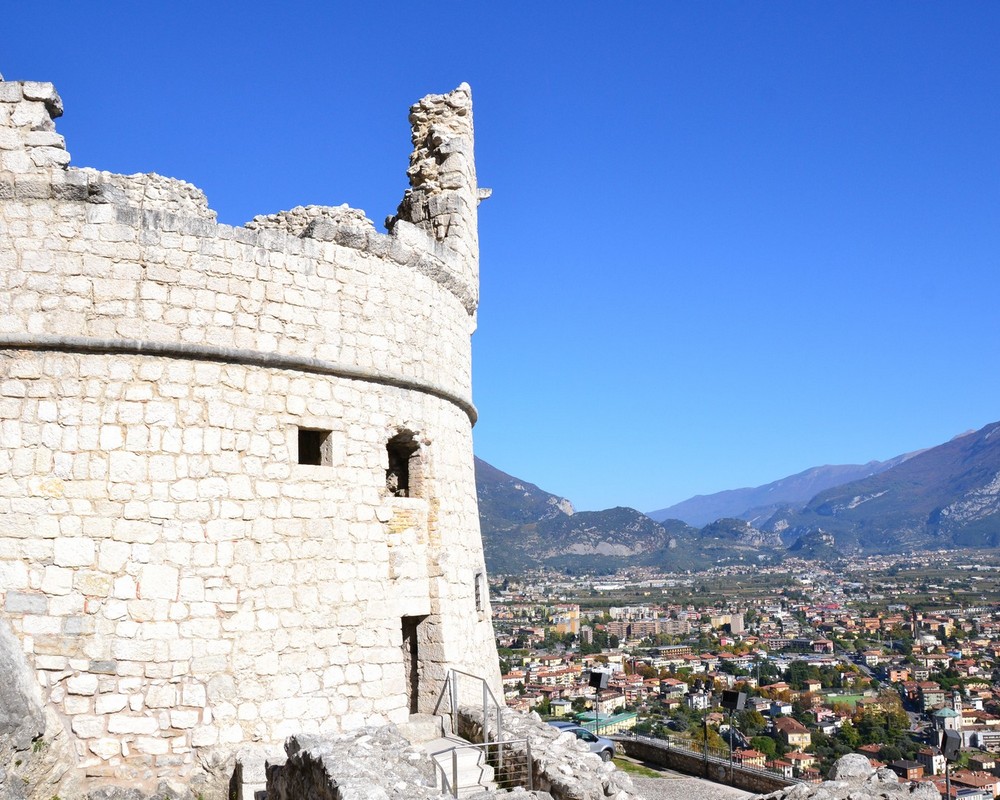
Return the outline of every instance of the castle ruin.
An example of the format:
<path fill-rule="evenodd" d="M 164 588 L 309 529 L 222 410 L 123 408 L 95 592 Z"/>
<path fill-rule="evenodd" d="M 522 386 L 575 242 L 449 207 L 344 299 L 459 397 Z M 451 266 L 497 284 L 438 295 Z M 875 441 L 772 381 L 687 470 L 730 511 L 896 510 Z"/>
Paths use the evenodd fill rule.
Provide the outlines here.
<path fill-rule="evenodd" d="M 151 174 L 125 176 L 74 167 L 53 122 L 62 112 L 61 99 L 49 83 L 0 81 L 0 671 L 0 789 L 18 779 L 45 799 L 69 785 L 119 784 L 142 788 L 232 770 L 233 752 L 249 745 L 280 745 L 290 734 L 334 732 L 407 720 L 411 713 L 432 711 L 451 667 L 480 675 L 501 696 L 479 528 L 472 454 L 471 347 L 478 297 L 477 188 L 470 88 L 424 98 L 411 109 L 413 145 L 405 197 L 382 235 L 359 210 L 311 206 L 256 218 L 242 228 L 218 224 L 202 192 L 185 182 Z M 33 767 L 31 755 L 45 748 L 61 749 L 60 766 Z"/>

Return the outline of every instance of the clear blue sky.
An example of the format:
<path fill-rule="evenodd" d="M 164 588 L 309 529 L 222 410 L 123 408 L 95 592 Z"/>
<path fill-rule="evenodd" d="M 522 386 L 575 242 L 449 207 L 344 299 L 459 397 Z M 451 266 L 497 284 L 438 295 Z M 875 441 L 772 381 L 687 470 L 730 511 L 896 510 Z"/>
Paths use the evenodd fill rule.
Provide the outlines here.
<path fill-rule="evenodd" d="M 0 46 L 0 71 L 9 79 L 52 80 L 63 96 L 67 112 L 58 124 L 76 164 L 125 173 L 153 171 L 190 181 L 205 190 L 221 221 L 233 224 L 295 205 L 350 203 L 380 224 L 402 196 L 409 149 L 407 107 L 418 98 L 468 81 L 473 86 L 480 182 L 495 193 L 481 208 L 482 300 L 475 342 L 476 453 L 499 468 L 568 498 L 581 510 L 626 505 L 649 511 L 697 494 L 764 483 L 817 464 L 865 462 L 932 445 L 1000 418 L 1000 4 L 993 2 L 681 2 L 619 3 L 59 2 L 7 4 Z"/>

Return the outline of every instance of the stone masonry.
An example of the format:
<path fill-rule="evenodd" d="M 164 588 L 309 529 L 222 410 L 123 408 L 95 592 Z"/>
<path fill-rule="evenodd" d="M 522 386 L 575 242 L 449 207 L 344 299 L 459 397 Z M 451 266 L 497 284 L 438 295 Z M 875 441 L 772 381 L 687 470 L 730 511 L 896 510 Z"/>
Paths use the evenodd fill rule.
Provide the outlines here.
<path fill-rule="evenodd" d="M 339 733 L 366 726 L 405 722 L 411 712 L 432 711 L 450 667 L 481 675 L 501 696 L 478 522 L 472 453 L 471 348 L 478 294 L 477 187 L 470 88 L 426 97 L 411 109 L 414 148 L 406 196 L 384 235 L 354 209 L 306 207 L 257 218 L 242 229 L 219 224 L 199 189 L 158 175 L 123 176 L 74 167 L 53 122 L 64 110 L 52 84 L 0 80 L 0 627 L 21 647 L 49 723 L 35 743 L 67 738 L 73 762 L 53 769 L 44 797 L 98 784 L 154 788 L 163 780 L 223 787 L 239 748 L 280 746 L 290 734 Z"/>

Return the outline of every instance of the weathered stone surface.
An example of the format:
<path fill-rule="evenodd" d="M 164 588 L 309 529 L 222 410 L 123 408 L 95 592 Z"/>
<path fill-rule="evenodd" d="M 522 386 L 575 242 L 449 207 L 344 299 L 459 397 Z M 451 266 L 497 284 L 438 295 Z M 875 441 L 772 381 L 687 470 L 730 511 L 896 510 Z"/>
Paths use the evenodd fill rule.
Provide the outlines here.
<path fill-rule="evenodd" d="M 118 781 L 150 795 L 162 779 L 185 782 L 210 775 L 220 793 L 237 749 L 249 743 L 278 746 L 290 735 L 341 731 L 407 720 L 411 704 L 429 711 L 451 666 L 482 675 L 499 694 L 499 672 L 486 597 L 476 602 L 475 575 L 484 570 L 472 465 L 471 346 L 478 291 L 473 145 L 469 88 L 418 102 L 413 115 L 418 211 L 383 235 L 356 209 L 304 207 L 257 219 L 243 229 L 218 224 L 203 193 L 188 183 L 151 174 L 125 176 L 74 167 L 54 124 L 62 105 L 50 83 L 0 82 L 0 395 L 4 400 L 0 617 L 33 670 L 31 681 L 45 717 L 67 722 L 44 741 L 65 741 L 69 773 L 94 784 Z M 41 783 L 30 790 L 40 798 L 82 795 Z M 404 628 L 417 644 L 417 665 L 403 646 Z M 400 459 L 405 459 L 410 485 L 400 488 Z"/>
<path fill-rule="evenodd" d="M 36 796 L 50 797 L 65 772 L 70 755 L 67 751 L 65 733 L 52 711 L 42 708 L 34 671 L 28 663 L 18 642 L 9 629 L 6 621 L 0 616 L 0 722 L 0 800 L 22 800 Z"/>
<path fill-rule="evenodd" d="M 39 701 L 34 672 L 24 657 L 19 644 L 4 621 L 0 618 L 0 674 L 3 678 L 0 682 L 0 746 L 5 745 L 12 751 L 28 751 L 31 747 L 32 741 L 44 734 L 44 718 Z M 0 758 L 0 763 L 9 763 L 10 759 Z"/>
<path fill-rule="evenodd" d="M 910 798 L 917 800 L 940 800 L 940 794 L 933 783 L 925 782 L 914 783 L 900 782 L 896 774 L 886 768 L 876 771 L 865 756 L 855 753 L 842 756 L 830 770 L 830 779 L 820 784 L 799 784 L 783 790 L 759 797 L 769 800 L 888 800 Z"/>
<path fill-rule="evenodd" d="M 292 736 L 286 745 L 287 763 L 267 768 L 267 793 L 270 800 L 381 800 L 385 798 L 441 798 L 441 789 L 435 788 L 433 769 L 429 758 L 425 752 L 409 743 L 393 725 L 379 728 L 366 728 L 347 735 L 330 737 L 308 736 Z"/>

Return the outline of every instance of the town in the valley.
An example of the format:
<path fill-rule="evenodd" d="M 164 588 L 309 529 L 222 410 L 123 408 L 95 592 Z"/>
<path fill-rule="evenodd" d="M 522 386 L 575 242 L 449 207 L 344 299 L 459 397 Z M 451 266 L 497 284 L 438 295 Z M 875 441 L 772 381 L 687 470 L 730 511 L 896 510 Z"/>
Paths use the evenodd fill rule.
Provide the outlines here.
<path fill-rule="evenodd" d="M 507 705 L 553 720 L 570 720 L 601 736 L 616 734 L 652 737 L 740 765 L 819 782 L 836 759 L 853 751 L 896 773 L 901 781 L 932 781 L 943 795 L 974 799 L 1000 795 L 1000 559 L 983 551 L 942 551 L 917 554 L 849 559 L 834 566 L 792 560 L 778 566 L 716 568 L 703 573 L 662 574 L 640 568 L 602 576 L 543 573 L 491 577 L 491 597 Z M 592 676 L 606 672 L 606 689 Z"/>

